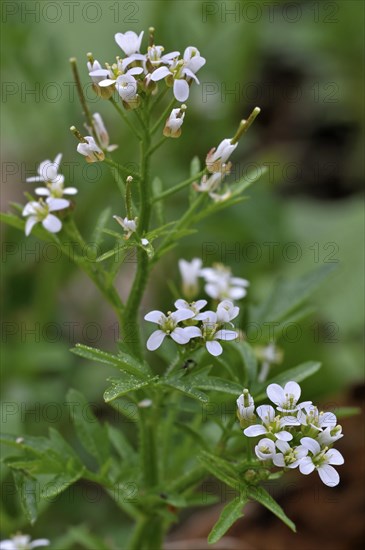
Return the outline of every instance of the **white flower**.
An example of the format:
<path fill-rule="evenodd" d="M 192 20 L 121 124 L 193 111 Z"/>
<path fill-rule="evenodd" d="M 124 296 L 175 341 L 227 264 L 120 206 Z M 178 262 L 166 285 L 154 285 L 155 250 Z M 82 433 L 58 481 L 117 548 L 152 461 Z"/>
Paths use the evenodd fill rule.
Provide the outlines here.
<path fill-rule="evenodd" d="M 339 475 L 332 465 L 339 465 L 344 464 L 344 459 L 340 452 L 335 449 L 328 449 L 328 447 L 321 448 L 320 444 L 315 440 L 309 437 L 302 437 L 301 444 L 312 454 L 303 458 L 299 465 L 300 472 L 305 475 L 307 475 L 317 469 L 320 478 L 325 485 L 332 487 L 337 486 L 340 480 Z"/>
<path fill-rule="evenodd" d="M 270 435 L 278 439 L 285 441 L 290 441 L 293 437 L 291 433 L 284 429 L 287 426 L 299 425 L 299 424 L 294 417 L 288 417 L 282 418 L 278 416 L 275 416 L 275 411 L 273 407 L 269 405 L 261 405 L 255 410 L 262 421 L 262 424 L 256 424 L 245 429 L 244 434 L 249 437 L 255 437 L 261 435 Z"/>
<path fill-rule="evenodd" d="M 207 168 L 211 173 L 218 172 L 222 171 L 222 167 L 227 161 L 239 143 L 232 144 L 231 139 L 227 138 L 227 139 L 222 140 L 217 149 L 212 148 L 207 155 L 206 160 L 206 164 Z"/>
<path fill-rule="evenodd" d="M 127 59 L 122 61 L 119 60 L 117 65 L 113 66 L 112 68 L 94 72 L 93 74 L 104 75 L 104 79 L 99 82 L 99 86 L 102 88 L 107 88 L 114 85 L 118 93 L 124 102 L 129 103 L 137 101 L 138 97 L 137 91 L 138 87 L 137 81 L 133 76 L 143 73 L 143 67 L 133 67 L 125 72 Z"/>
<path fill-rule="evenodd" d="M 89 73 L 90 76 L 94 84 L 98 85 L 100 81 L 104 79 L 104 71 L 102 68 L 100 63 L 96 60 L 92 61 L 94 62 L 89 61 L 87 62 L 87 66 Z M 102 75 L 99 74 L 95 71 L 103 71 Z"/>
<path fill-rule="evenodd" d="M 195 317 L 199 313 L 201 309 L 207 305 L 207 301 L 205 300 L 201 300 L 190 302 L 190 303 L 185 300 L 181 299 L 179 299 L 175 301 L 175 307 L 179 310 L 188 310 L 193 312 Z M 196 317 L 192 318 L 195 319 Z"/>
<path fill-rule="evenodd" d="M 181 134 L 181 127 L 183 123 L 185 115 L 186 105 L 183 104 L 180 108 L 172 109 L 171 113 L 169 117 L 166 121 L 165 126 L 163 132 L 164 137 L 178 138 Z"/>
<path fill-rule="evenodd" d="M 318 441 L 321 446 L 328 446 L 333 444 L 334 442 L 343 437 L 342 430 L 342 425 L 338 425 L 332 428 L 329 426 L 322 431 L 317 434 L 316 439 Z"/>
<path fill-rule="evenodd" d="M 279 384 L 270 384 L 267 388 L 266 393 L 269 398 L 277 407 L 280 412 L 287 413 L 291 413 L 298 412 L 302 408 L 310 406 L 312 402 L 308 401 L 298 404 L 299 399 L 301 394 L 301 389 L 298 383 L 294 381 L 288 381 L 283 389 Z"/>
<path fill-rule="evenodd" d="M 146 247 L 147 246 L 150 244 L 149 240 L 145 238 L 142 238 L 141 241 L 142 246 Z"/>
<path fill-rule="evenodd" d="M 113 217 L 121 226 L 124 230 L 126 234 L 124 238 L 128 240 L 132 234 L 132 233 L 136 231 L 137 226 L 136 222 L 137 218 L 129 220 L 126 216 L 124 219 L 118 216 L 114 215 Z M 142 241 L 144 240 L 148 243 L 147 239 L 142 239 Z M 146 246 L 143 242 L 142 245 Z"/>
<path fill-rule="evenodd" d="M 118 93 L 124 102 L 128 103 L 134 100 L 137 94 L 137 90 L 138 88 L 136 79 L 130 74 L 125 74 L 117 77 L 115 86 Z"/>
<path fill-rule="evenodd" d="M 204 339 L 207 351 L 214 356 L 219 356 L 224 351 L 218 340 L 229 341 L 234 340 L 238 337 L 238 333 L 234 331 L 222 329 L 220 327 L 224 322 L 214 311 L 208 311 L 197 315 L 196 318 L 202 320 L 202 325 L 201 329 L 197 329 L 200 331 L 200 336 Z"/>
<path fill-rule="evenodd" d="M 275 444 L 273 440 L 266 438 L 261 439 L 255 447 L 255 453 L 258 458 L 263 461 L 266 460 L 273 460 L 275 456 L 276 452 L 276 449 Z"/>
<path fill-rule="evenodd" d="M 305 413 L 303 410 L 299 410 L 298 419 L 302 425 L 314 428 L 319 432 L 323 430 L 328 427 L 332 429 L 336 426 L 337 420 L 335 415 L 331 412 L 319 412 L 318 407 L 311 405 L 313 406 L 305 407 Z"/>
<path fill-rule="evenodd" d="M 231 321 L 237 317 L 239 313 L 239 307 L 234 305 L 230 300 L 222 300 L 218 305 L 217 309 L 217 313 L 218 321 L 220 322 L 227 323 Z"/>
<path fill-rule="evenodd" d="M 85 156 L 87 162 L 91 163 L 104 160 L 105 156 L 103 152 L 96 143 L 92 136 L 85 136 L 86 142 L 80 142 L 77 146 L 77 151 L 81 154 Z"/>
<path fill-rule="evenodd" d="M 62 157 L 61 153 L 56 156 L 54 161 L 48 160 L 41 162 L 37 170 L 39 176 L 35 176 L 26 178 L 26 182 L 37 182 L 52 183 L 63 184 L 64 180 L 64 176 L 59 174 L 58 173 Z"/>
<path fill-rule="evenodd" d="M 249 286 L 249 282 L 244 279 L 236 277 L 232 277 L 230 269 L 221 264 L 215 264 L 213 268 L 205 268 L 201 270 L 201 274 L 204 278 L 206 282 L 205 291 L 211 298 L 221 300 L 225 299 L 238 300 L 242 298 L 246 295 L 246 287 Z"/>
<path fill-rule="evenodd" d="M 157 66 L 161 64 L 161 63 L 166 64 L 172 64 L 173 60 L 179 57 L 180 52 L 174 51 L 164 55 L 162 55 L 164 48 L 163 46 L 158 46 L 154 45 L 148 47 L 147 57 L 150 62 L 153 66 Z"/>
<path fill-rule="evenodd" d="M 61 221 L 54 215 L 50 212 L 66 209 L 69 205 L 69 201 L 61 198 L 56 198 L 48 197 L 44 202 L 41 198 L 39 201 L 32 201 L 26 204 L 21 215 L 28 217 L 25 226 L 25 232 L 26 236 L 29 236 L 35 224 L 41 222 L 43 226 L 48 232 L 55 233 L 59 232 L 62 227 Z"/>
<path fill-rule="evenodd" d="M 276 453 L 273 457 L 273 462 L 275 466 L 280 467 L 284 467 L 292 469 L 300 465 L 301 460 L 308 454 L 308 450 L 305 446 L 301 445 L 293 448 L 289 445 L 287 441 L 278 440 L 274 443 L 281 453 Z"/>
<path fill-rule="evenodd" d="M 255 407 L 253 398 L 247 389 L 244 389 L 242 394 L 237 398 L 236 402 L 238 410 L 238 415 L 240 420 L 245 422 L 252 423 L 255 417 L 254 412 Z"/>
<path fill-rule="evenodd" d="M 118 148 L 118 145 L 112 144 L 114 145 L 109 145 L 109 136 L 101 116 L 98 112 L 92 115 L 94 126 L 94 128 L 102 148 L 110 152 L 111 152 Z M 87 128 L 91 132 L 92 128 Z"/>
<path fill-rule="evenodd" d="M 196 191 L 206 193 L 212 194 L 219 187 L 223 180 L 225 174 L 222 172 L 218 172 L 207 176 L 206 174 L 202 176 L 200 183 L 194 182 L 193 186 Z"/>
<path fill-rule="evenodd" d="M 198 258 L 194 258 L 191 262 L 189 262 L 181 258 L 178 263 L 180 272 L 182 279 L 182 288 L 184 296 L 189 299 L 193 298 L 197 293 L 199 289 L 198 278 L 199 277 L 202 264 L 202 260 Z"/>
<path fill-rule="evenodd" d="M 191 338 L 200 337 L 200 330 L 196 327 L 187 327 L 183 328 L 176 325 L 180 322 L 191 318 L 195 315 L 192 311 L 184 309 L 173 312 L 168 312 L 167 316 L 160 311 L 155 310 L 145 315 L 144 319 L 150 322 L 157 323 L 161 328 L 152 333 L 147 342 L 147 348 L 149 351 L 153 351 L 159 348 L 166 336 L 170 336 L 177 344 L 187 344 Z"/>
<path fill-rule="evenodd" d="M 195 74 L 205 63 L 205 59 L 201 57 L 199 51 L 193 47 L 189 47 L 184 51 L 184 60 L 174 60 L 169 67 L 160 67 L 153 72 L 151 76 L 151 80 L 156 82 L 165 78 L 173 78 L 173 89 L 174 95 L 177 101 L 184 102 L 189 98 L 189 84 L 192 79 L 199 85 L 199 81 L 195 75 Z"/>
<path fill-rule="evenodd" d="M 115 33 L 115 40 L 117 44 L 124 52 L 127 56 L 131 56 L 131 55 L 140 52 L 141 43 L 143 38 L 144 30 L 138 35 L 132 31 L 128 31 L 125 33 Z"/>
<path fill-rule="evenodd" d="M 17 534 L 19 535 L 15 535 L 10 539 L 4 540 L 0 542 L 0 550 L 31 550 L 34 548 L 44 546 L 48 546 L 51 542 L 47 539 L 36 539 L 33 541 L 31 541 L 31 537 L 28 535 Z"/>

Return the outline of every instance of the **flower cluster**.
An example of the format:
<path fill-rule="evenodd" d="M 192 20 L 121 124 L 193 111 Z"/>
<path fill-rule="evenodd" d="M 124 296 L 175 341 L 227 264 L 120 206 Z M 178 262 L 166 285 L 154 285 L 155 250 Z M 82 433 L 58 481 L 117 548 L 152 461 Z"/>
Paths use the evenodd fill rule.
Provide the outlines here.
<path fill-rule="evenodd" d="M 183 292 L 187 299 L 194 299 L 199 291 L 199 278 L 201 277 L 205 282 L 204 290 L 209 297 L 216 300 L 241 300 L 247 293 L 246 288 L 250 285 L 248 280 L 241 278 L 232 276 L 231 269 L 220 263 L 216 263 L 210 268 L 202 268 L 202 259 L 196 258 L 189 262 L 183 259 L 179 259 L 179 267 L 182 279 L 182 286 Z"/>
<path fill-rule="evenodd" d="M 256 415 L 254 400 L 247 390 L 237 399 L 238 417 L 247 437 L 262 437 L 255 447 L 255 454 L 259 460 L 280 468 L 288 468 L 292 469 L 298 467 L 301 473 L 307 475 L 316 469 L 323 483 L 331 487 L 336 486 L 339 482 L 339 476 L 333 465 L 340 465 L 345 463 L 341 453 L 332 447 L 337 440 L 342 437 L 342 428 L 337 423 L 336 416 L 330 412 L 321 412 L 309 401 L 300 403 L 301 388 L 296 382 L 290 381 L 283 387 L 274 383 L 269 385 L 266 392 L 268 397 L 275 404 L 276 409 L 270 405 L 261 405 L 256 408 Z"/>
<path fill-rule="evenodd" d="M 35 188 L 35 194 L 40 197 L 38 201 L 31 201 L 26 204 L 23 210 L 22 215 L 26 217 L 25 231 L 26 237 L 30 234 L 35 224 L 41 223 L 46 230 L 52 233 L 56 233 L 60 231 L 62 227 L 62 221 L 52 212 L 63 210 L 70 206 L 70 200 L 63 197 L 77 194 L 77 189 L 73 187 L 64 187 L 64 176 L 58 173 L 59 168 L 63 154 L 58 154 L 53 162 L 49 160 L 43 161 L 39 166 L 37 171 L 39 175 L 27 178 L 27 182 L 43 183 L 43 186 Z"/>
<path fill-rule="evenodd" d="M 123 53 L 123 57 L 117 56 L 115 63 L 111 64 L 106 63 L 104 68 L 93 58 L 92 54 L 88 54 L 88 68 L 95 92 L 101 97 L 108 99 L 113 95 L 115 89 L 118 93 L 126 110 L 137 108 L 145 95 L 157 93 L 157 83 L 164 80 L 167 86 L 172 87 L 175 99 L 180 102 L 185 102 L 189 96 L 190 86 L 194 80 L 198 84 L 200 84 L 196 74 L 206 61 L 200 54 L 198 49 L 191 46 L 186 48 L 182 57 L 178 51 L 164 54 L 164 46 L 154 44 L 154 28 L 149 28 L 149 45 L 145 53 L 141 53 L 143 31 L 138 35 L 132 31 L 115 34 L 115 41 Z"/>
<path fill-rule="evenodd" d="M 212 148 L 208 153 L 206 159 L 206 169 L 210 175 L 204 174 L 199 184 L 196 182 L 192 185 L 197 192 L 208 193 L 211 198 L 216 202 L 228 199 L 231 195 L 230 191 L 220 194 L 216 193 L 224 179 L 230 172 L 232 166 L 231 162 L 227 162 L 229 158 L 238 145 L 238 142 L 233 142 L 235 138 L 226 138 L 219 144 L 217 148 Z"/>
<path fill-rule="evenodd" d="M 221 355 L 223 349 L 219 341 L 227 341 L 237 339 L 238 335 L 236 331 L 224 328 L 227 323 L 230 327 L 234 327 L 231 321 L 237 317 L 240 309 L 227 299 L 219 303 L 216 311 L 201 311 L 207 304 L 207 300 L 200 300 L 190 303 L 182 299 L 178 299 L 175 303 L 176 311 L 165 314 L 157 310 L 152 311 L 145 315 L 145 320 L 158 324 L 159 328 L 151 334 L 147 342 L 147 349 L 153 351 L 159 348 L 166 336 L 170 337 L 177 343 L 181 345 L 187 344 L 192 339 L 198 339 L 204 345 L 210 354 L 216 356 Z M 183 322 L 185 326 L 178 326 Z"/>
<path fill-rule="evenodd" d="M 34 548 L 48 546 L 51 542 L 47 539 L 38 539 L 31 541 L 31 537 L 28 535 L 17 534 L 10 539 L 4 540 L 0 542 L 0 550 L 31 550 Z"/>

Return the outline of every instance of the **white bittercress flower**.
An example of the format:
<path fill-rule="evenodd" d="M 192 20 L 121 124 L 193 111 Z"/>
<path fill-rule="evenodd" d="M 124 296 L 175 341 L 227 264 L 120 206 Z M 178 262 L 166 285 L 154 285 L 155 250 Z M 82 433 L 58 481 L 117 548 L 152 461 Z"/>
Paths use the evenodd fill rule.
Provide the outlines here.
<path fill-rule="evenodd" d="M 255 447 L 255 453 L 259 460 L 264 461 L 269 460 L 273 460 L 275 456 L 276 452 L 275 442 L 272 440 L 268 438 L 263 438 L 263 439 L 259 441 L 257 445 Z"/>
<path fill-rule="evenodd" d="M 207 311 L 197 315 L 195 318 L 202 321 L 202 326 L 199 330 L 201 336 L 205 342 L 206 349 L 212 356 L 217 356 L 222 355 L 223 349 L 218 340 L 227 341 L 236 340 L 238 336 L 237 332 L 232 330 L 228 330 L 221 328 L 225 324 L 222 311 L 216 313 L 212 311 Z"/>
<path fill-rule="evenodd" d="M 180 52 L 176 51 L 171 52 L 163 55 L 164 47 L 160 45 L 158 46 L 154 45 L 148 47 L 147 56 L 146 56 L 148 60 L 155 68 L 161 64 L 166 64 L 168 65 L 172 63 L 174 59 L 178 58 L 180 56 Z"/>
<path fill-rule="evenodd" d="M 178 138 L 181 134 L 181 127 L 183 123 L 185 115 L 186 106 L 184 103 L 180 108 L 172 109 L 168 119 L 166 121 L 165 126 L 163 132 L 164 137 Z"/>
<path fill-rule="evenodd" d="M 45 201 L 41 199 L 38 201 L 31 201 L 25 205 L 22 214 L 23 216 L 27 217 L 25 228 L 25 235 L 29 236 L 33 228 L 37 223 L 41 223 L 46 230 L 51 233 L 56 233 L 60 231 L 62 227 L 62 223 L 57 216 L 56 216 L 51 212 L 62 210 L 69 206 L 69 201 L 65 199 L 49 197 Z"/>
<path fill-rule="evenodd" d="M 139 53 L 144 33 L 144 30 L 138 35 L 132 31 L 128 31 L 125 33 L 115 33 L 115 40 L 117 44 L 124 52 L 128 57 L 134 54 Z"/>
<path fill-rule="evenodd" d="M 205 268 L 201 270 L 201 274 L 206 282 L 205 291 L 211 298 L 221 300 L 225 299 L 238 300 L 244 297 L 247 293 L 246 288 L 250 285 L 248 281 L 242 278 L 232 277 L 231 270 L 222 264 L 216 264 L 211 268 Z"/>
<path fill-rule="evenodd" d="M 151 334 L 147 342 L 147 348 L 149 351 L 153 351 L 159 348 L 166 336 L 170 336 L 175 342 L 181 345 L 186 344 L 193 338 L 201 336 L 198 327 L 187 327 L 183 328 L 178 326 L 180 322 L 191 318 L 195 315 L 192 311 L 184 309 L 173 312 L 168 312 L 167 315 L 157 310 L 152 311 L 145 315 L 144 319 L 157 324 L 161 327 Z"/>
<path fill-rule="evenodd" d="M 205 64 L 206 60 L 201 56 L 199 51 L 194 47 L 188 47 L 185 51 L 183 60 L 174 59 L 169 67 L 163 66 L 156 69 L 151 76 L 151 80 L 155 82 L 167 78 L 168 80 L 172 79 L 174 95 L 177 101 L 184 102 L 189 98 L 189 84 L 193 79 L 198 85 L 199 83 L 195 73 Z"/>
<path fill-rule="evenodd" d="M 285 417 L 276 416 L 274 408 L 270 405 L 261 405 L 255 410 L 262 421 L 262 424 L 256 424 L 248 427 L 244 430 L 244 434 L 249 437 L 254 437 L 262 435 L 270 435 L 274 438 L 289 442 L 294 436 L 284 428 L 288 426 L 294 426 L 299 424 L 295 417 Z"/>
<path fill-rule="evenodd" d="M 202 265 L 202 260 L 199 258 L 195 258 L 189 262 L 181 258 L 178 263 L 179 268 L 182 279 L 182 288 L 184 296 L 188 299 L 191 299 L 195 297 L 199 289 L 198 277 L 199 277 Z"/>
<path fill-rule="evenodd" d="M 32 541 L 29 535 L 16 534 L 10 539 L 4 540 L 0 542 L 0 550 L 31 550 L 35 548 L 40 547 L 48 546 L 51 542 L 47 539 L 36 539 Z"/>
<path fill-rule="evenodd" d="M 199 300 L 191 302 L 186 302 L 188 301 L 181 299 L 179 299 L 174 302 L 175 307 L 179 310 L 188 310 L 193 312 L 195 316 L 191 319 L 193 320 L 197 318 L 196 316 L 200 313 L 200 310 L 204 308 L 207 304 L 207 300 Z"/>
<path fill-rule="evenodd" d="M 62 157 L 62 153 L 59 153 L 55 158 L 53 162 L 50 160 L 46 160 L 40 163 L 37 170 L 39 176 L 34 176 L 26 178 L 26 182 L 42 182 L 46 184 L 50 184 L 54 183 L 59 184 L 63 184 L 64 180 L 64 176 L 58 173 Z"/>
<path fill-rule="evenodd" d="M 322 448 L 318 442 L 312 438 L 308 437 L 302 437 L 301 443 L 311 454 L 302 459 L 299 465 L 300 472 L 305 475 L 308 475 L 316 469 L 318 472 L 320 478 L 325 485 L 332 487 L 338 485 L 340 478 L 338 473 L 332 465 L 340 465 L 344 464 L 344 459 L 341 453 L 335 449 L 329 449 L 326 446 Z"/>
<path fill-rule="evenodd" d="M 127 240 L 129 239 L 133 232 L 135 232 L 137 228 L 137 218 L 132 219 L 128 219 L 127 217 L 123 218 L 119 216 L 115 215 L 113 217 L 117 222 L 123 229 L 125 232 L 125 236 L 123 237 Z M 147 241 L 146 245 L 149 244 L 147 240 L 148 239 L 141 239 Z"/>
<path fill-rule="evenodd" d="M 320 412 L 316 406 L 310 405 L 312 406 L 305 406 L 304 409 L 299 411 L 298 418 L 299 422 L 304 426 L 307 426 L 313 428 L 317 431 L 320 432 L 327 428 L 333 429 L 336 425 L 337 421 L 335 414 L 331 412 Z"/>
<path fill-rule="evenodd" d="M 337 440 L 343 437 L 342 431 L 342 427 L 341 425 L 337 425 L 334 427 L 330 427 L 330 426 L 326 428 L 322 431 L 320 431 L 316 437 L 316 439 L 322 447 L 327 446 L 329 446 L 336 442 Z"/>
<path fill-rule="evenodd" d="M 105 157 L 104 153 L 96 143 L 92 136 L 84 136 L 84 142 L 80 142 L 77 146 L 77 152 L 85 156 L 87 162 L 90 163 L 101 161 L 103 161 Z"/>
<path fill-rule="evenodd" d="M 222 141 L 217 148 L 212 148 L 208 153 L 206 159 L 206 165 L 209 172 L 213 173 L 217 172 L 221 172 L 223 167 L 233 152 L 237 148 L 238 142 L 232 145 L 230 137 Z"/>
<path fill-rule="evenodd" d="M 277 410 L 283 413 L 287 413 L 291 414 L 296 412 L 305 407 L 309 407 L 313 402 L 308 401 L 298 404 L 301 393 L 301 389 L 298 383 L 290 381 L 283 388 L 277 384 L 270 384 L 267 388 L 266 393 L 270 400 L 277 406 Z"/>
<path fill-rule="evenodd" d="M 243 389 L 243 393 L 239 396 L 236 402 L 238 410 L 237 409 L 237 414 L 241 422 L 246 425 L 251 424 L 255 421 L 255 416 L 254 412 L 255 408 L 254 400 L 247 389 Z"/>
<path fill-rule="evenodd" d="M 276 447 L 282 452 L 276 453 L 273 457 L 273 462 L 275 466 L 280 467 L 284 467 L 292 469 L 298 467 L 300 464 L 302 459 L 307 455 L 308 451 L 306 447 L 302 445 L 292 448 L 287 441 L 277 440 L 275 443 Z"/>

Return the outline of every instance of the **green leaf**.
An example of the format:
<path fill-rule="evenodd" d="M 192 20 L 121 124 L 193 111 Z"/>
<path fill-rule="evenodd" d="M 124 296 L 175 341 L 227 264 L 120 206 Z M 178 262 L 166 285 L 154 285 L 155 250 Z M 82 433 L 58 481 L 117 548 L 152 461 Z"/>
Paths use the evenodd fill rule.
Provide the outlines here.
<path fill-rule="evenodd" d="M 71 485 L 77 481 L 82 477 L 83 469 L 73 475 L 65 473 L 61 473 L 53 478 L 52 480 L 45 484 L 41 491 L 40 496 L 43 498 L 48 499 L 59 495 Z"/>
<path fill-rule="evenodd" d="M 81 344 L 76 344 L 76 347 L 69 350 L 73 353 L 81 357 L 104 364 L 115 367 L 136 377 L 142 379 L 144 379 L 146 375 L 150 370 L 148 366 L 145 362 L 140 362 L 131 356 L 124 352 L 120 352 L 116 355 L 94 348 Z"/>
<path fill-rule="evenodd" d="M 95 261 L 99 263 L 104 261 L 115 256 L 117 256 L 117 261 L 120 261 L 121 255 L 124 251 L 135 246 L 135 245 L 134 241 L 131 241 L 131 242 L 127 244 L 125 243 L 121 243 L 117 244 L 114 248 L 102 254 L 101 256 L 97 257 Z"/>
<path fill-rule="evenodd" d="M 285 513 L 281 507 L 262 486 L 249 486 L 247 489 L 247 493 L 249 497 L 255 500 L 271 511 L 275 515 L 293 531 L 296 532 L 296 528 L 294 523 L 287 517 Z"/>
<path fill-rule="evenodd" d="M 115 449 L 123 460 L 127 462 L 134 463 L 137 461 L 137 454 L 131 445 L 122 431 L 117 429 L 110 425 L 107 425 L 107 431 L 110 441 Z"/>
<path fill-rule="evenodd" d="M 183 380 L 176 378 L 165 379 L 160 381 L 160 384 L 173 388 L 177 390 L 191 398 L 199 401 L 205 403 L 207 403 L 209 400 L 206 394 L 198 390 L 194 386 L 194 382 L 187 382 Z"/>
<path fill-rule="evenodd" d="M 73 389 L 69 389 L 66 399 L 71 406 L 72 419 L 78 436 L 83 446 L 97 461 L 101 466 L 105 463 L 109 457 L 109 440 L 105 429 L 100 424 L 93 413 L 89 404 L 81 393 Z"/>
<path fill-rule="evenodd" d="M 253 388 L 252 393 L 255 400 L 263 400 L 266 396 L 266 389 L 268 385 L 272 383 L 276 383 L 283 386 L 289 381 L 293 381 L 300 382 L 316 373 L 321 367 L 321 363 L 312 361 L 308 361 L 299 365 L 295 367 L 282 372 L 276 376 L 271 378 L 265 382 Z"/>
<path fill-rule="evenodd" d="M 208 539 L 208 543 L 212 544 L 218 542 L 222 537 L 235 522 L 243 516 L 242 509 L 248 500 L 242 497 L 243 498 L 236 498 L 230 502 L 224 507 L 218 520 L 214 526 L 209 534 Z"/>
<path fill-rule="evenodd" d="M 134 375 L 129 375 L 124 379 L 120 379 L 110 378 L 107 380 L 111 382 L 112 386 L 105 390 L 103 397 L 106 402 L 109 402 L 115 399 L 132 391 L 135 391 L 141 388 L 149 385 L 159 379 L 156 377 L 151 377 L 147 379 L 142 380 L 133 376 Z"/>
<path fill-rule="evenodd" d="M 97 220 L 93 233 L 92 232 L 91 242 L 97 246 L 101 244 L 103 235 L 103 231 L 105 228 L 106 224 L 110 221 L 111 217 L 111 213 L 112 211 L 110 207 L 107 207 L 102 211 Z"/>
<path fill-rule="evenodd" d="M 237 476 L 237 472 L 235 468 L 231 463 L 224 459 L 206 451 L 202 451 L 198 457 L 200 461 L 211 474 L 219 479 L 224 483 L 233 489 L 243 491 L 246 484 L 241 484 Z"/>
<path fill-rule="evenodd" d="M 258 323 L 280 321 L 297 308 L 317 289 L 327 276 L 336 268 L 336 264 L 325 264 L 318 269 L 307 274 L 295 280 L 288 280 L 282 279 L 278 281 L 270 296 L 258 306 L 251 308 L 250 320 Z"/>
<path fill-rule="evenodd" d="M 235 382 L 218 377 L 213 376 L 203 377 L 198 375 L 194 377 L 194 386 L 200 389 L 221 392 L 237 396 L 242 392 L 242 386 Z"/>
<path fill-rule="evenodd" d="M 27 518 L 33 525 L 37 518 L 37 481 L 33 478 L 23 472 L 12 470 L 12 472 L 15 484 L 20 497 L 21 506 Z"/>
<path fill-rule="evenodd" d="M 197 443 L 199 447 L 207 448 L 207 444 L 206 442 L 199 431 L 195 430 L 192 426 L 182 422 L 176 422 L 174 426 L 178 427 L 179 431 L 183 431 Z"/>
<path fill-rule="evenodd" d="M 257 378 L 257 374 L 258 368 L 257 359 L 252 348 L 248 343 L 243 341 L 244 342 L 232 342 L 230 345 L 239 355 L 245 370 L 245 376 L 241 377 L 243 383 L 249 388 Z"/>

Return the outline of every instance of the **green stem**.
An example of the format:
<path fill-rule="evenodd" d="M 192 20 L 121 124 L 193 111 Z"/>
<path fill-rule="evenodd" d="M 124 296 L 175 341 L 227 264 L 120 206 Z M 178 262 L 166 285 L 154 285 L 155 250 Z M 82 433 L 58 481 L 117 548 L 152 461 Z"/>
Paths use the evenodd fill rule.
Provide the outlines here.
<path fill-rule="evenodd" d="M 149 151 L 149 155 L 151 155 L 161 146 L 166 142 L 168 138 L 165 136 L 163 136 L 160 141 L 158 141 L 155 145 L 151 147 Z"/>
<path fill-rule="evenodd" d="M 118 112 L 127 125 L 137 138 L 140 142 L 142 140 L 141 136 L 133 125 L 129 120 L 127 116 L 124 112 L 120 107 L 113 97 L 112 96 L 109 100 Z"/>
<path fill-rule="evenodd" d="M 166 198 L 174 194 L 183 189 L 195 181 L 200 179 L 206 172 L 206 168 L 203 169 L 203 170 L 180 183 L 166 190 L 153 198 L 153 202 L 157 202 L 158 201 Z"/>
<path fill-rule="evenodd" d="M 131 175 L 133 178 L 138 179 L 140 178 L 140 175 L 121 164 L 114 161 L 109 158 L 105 157 L 104 162 L 111 166 L 117 170 L 123 173 L 124 176 L 127 177 Z"/>

